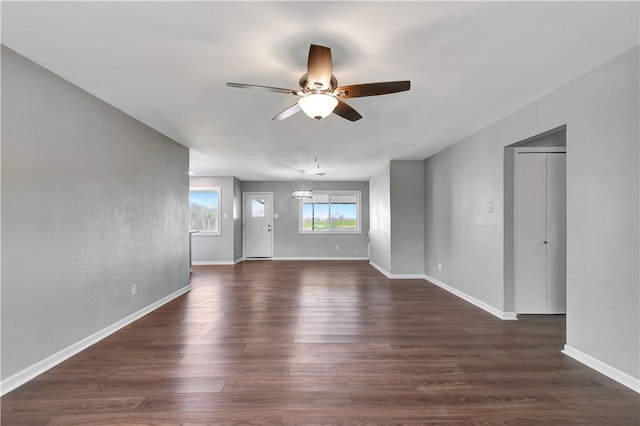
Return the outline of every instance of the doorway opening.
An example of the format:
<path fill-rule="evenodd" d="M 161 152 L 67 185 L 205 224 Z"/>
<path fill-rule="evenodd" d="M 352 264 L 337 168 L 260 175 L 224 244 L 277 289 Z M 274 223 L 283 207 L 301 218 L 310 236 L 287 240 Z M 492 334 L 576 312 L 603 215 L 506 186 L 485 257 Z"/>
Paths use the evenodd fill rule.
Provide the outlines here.
<path fill-rule="evenodd" d="M 504 147 L 504 311 L 519 314 L 566 314 L 566 309 L 566 141 L 566 125 Z"/>

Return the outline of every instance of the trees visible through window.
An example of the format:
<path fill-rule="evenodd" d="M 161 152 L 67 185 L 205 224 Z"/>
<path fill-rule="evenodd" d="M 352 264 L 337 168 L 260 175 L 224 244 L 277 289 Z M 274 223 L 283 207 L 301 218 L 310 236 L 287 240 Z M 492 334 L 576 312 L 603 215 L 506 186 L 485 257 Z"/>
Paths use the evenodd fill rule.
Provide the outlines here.
<path fill-rule="evenodd" d="M 219 212 L 220 210 L 220 192 L 219 188 L 198 188 L 196 189 L 191 189 L 189 195 L 190 221 L 190 230 L 196 230 L 203 233 L 216 234 L 220 234 Z"/>
<path fill-rule="evenodd" d="M 322 233 L 326 232 L 345 233 L 360 233 L 360 191 L 336 191 L 318 192 L 314 191 L 313 198 L 302 200 L 300 204 L 300 222 L 299 231 L 302 233 Z"/>

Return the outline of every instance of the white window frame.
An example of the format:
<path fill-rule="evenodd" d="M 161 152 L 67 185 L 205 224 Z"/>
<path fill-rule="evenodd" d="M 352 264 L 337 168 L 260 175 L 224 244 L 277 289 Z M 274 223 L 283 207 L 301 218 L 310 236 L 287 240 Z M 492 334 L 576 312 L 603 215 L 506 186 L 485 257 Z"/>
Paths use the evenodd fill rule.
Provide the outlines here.
<path fill-rule="evenodd" d="M 209 187 L 189 187 L 189 195 L 193 192 L 217 192 L 218 196 L 218 227 L 217 231 L 203 231 L 201 230 L 193 234 L 195 236 L 217 236 L 221 235 L 222 221 L 222 211 L 221 213 L 222 199 L 221 188 L 218 186 L 213 186 Z M 189 226 L 191 229 L 191 219 L 189 216 Z M 189 198 L 189 206 L 191 204 Z"/>
<path fill-rule="evenodd" d="M 356 196 L 357 215 L 356 219 L 357 229 L 351 230 L 339 229 L 341 230 L 333 230 L 330 226 L 325 230 L 303 230 L 303 200 L 299 200 L 298 213 L 299 218 L 298 225 L 298 234 L 315 235 L 319 235 L 354 234 L 362 234 L 362 191 L 335 190 L 317 191 L 313 190 L 314 194 L 328 195 L 331 201 L 331 196 L 342 195 Z M 331 220 L 331 204 L 329 200 L 329 220 Z"/>

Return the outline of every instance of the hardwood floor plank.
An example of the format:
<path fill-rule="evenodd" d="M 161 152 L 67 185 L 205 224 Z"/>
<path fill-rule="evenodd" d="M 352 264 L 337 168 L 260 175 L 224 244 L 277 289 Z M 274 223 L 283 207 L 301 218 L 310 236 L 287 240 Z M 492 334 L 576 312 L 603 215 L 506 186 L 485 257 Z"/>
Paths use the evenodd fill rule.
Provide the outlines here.
<path fill-rule="evenodd" d="M 49 398 L 39 398 L 36 400 L 29 396 L 25 396 L 13 398 L 2 405 L 2 413 L 9 415 L 19 413 L 24 413 L 38 415 L 46 413 L 85 413 L 108 412 L 112 411 L 125 412 L 133 411 L 144 399 L 143 397 L 111 397 L 107 398 L 103 397 L 99 398 L 87 397 L 86 394 L 83 396 L 74 396 L 69 398 L 62 395 Z"/>
<path fill-rule="evenodd" d="M 55 426 L 83 426 L 90 425 L 111 426 L 134 425 L 165 425 L 200 426 L 282 426 L 282 415 L 281 411 L 263 410 L 254 410 L 230 411 L 216 410 L 214 411 L 203 411 L 193 412 L 183 411 L 174 413 L 170 412 L 153 413 L 149 412 L 139 413 L 121 413 L 78 415 L 61 415 L 52 420 L 48 425 Z"/>
<path fill-rule="evenodd" d="M 1 423 L 12 426 L 29 425 L 362 425 L 638 425 L 640 420 L 640 395 L 560 353 L 565 341 L 565 316 L 519 315 L 519 321 L 502 321 L 423 280 L 388 280 L 365 261 L 265 261 L 193 268 L 191 293 L 183 295 L 2 397 Z"/>
<path fill-rule="evenodd" d="M 137 405 L 136 412 L 154 412 L 209 411 L 213 409 L 229 411 L 233 410 L 240 411 L 247 408 L 247 402 L 251 401 L 251 410 L 270 410 L 323 409 L 327 410 L 345 408 L 350 408 L 349 392 L 343 391 L 319 392 L 315 391 L 299 392 L 284 391 L 280 392 L 260 392 L 250 391 L 238 393 L 234 392 L 186 394 L 155 394 L 146 398 Z"/>
<path fill-rule="evenodd" d="M 324 413 L 312 412 L 284 412 L 282 424 L 293 426 L 336 426 L 390 425 L 399 426 L 409 425 L 414 426 L 439 425 L 474 426 L 499 425 L 510 426 L 516 425 L 533 426 L 557 426 L 561 425 L 600 426 L 626 426 L 638 424 L 636 418 L 619 416 L 612 419 L 605 415 L 594 415 L 590 416 L 581 411 L 562 409 L 528 410 L 519 410 L 502 411 L 477 409 L 469 410 L 447 410 L 440 407 L 430 407 L 410 410 L 402 408 L 398 409 L 374 409 L 362 411 Z"/>
<path fill-rule="evenodd" d="M 223 392 L 281 392 L 285 391 L 296 392 L 331 392 L 336 390 L 349 391 L 379 390 L 387 392 L 392 391 L 402 391 L 411 392 L 416 390 L 416 385 L 410 377 L 400 375 L 364 376 L 289 376 L 267 375 L 260 377 L 230 377 L 224 385 Z"/>

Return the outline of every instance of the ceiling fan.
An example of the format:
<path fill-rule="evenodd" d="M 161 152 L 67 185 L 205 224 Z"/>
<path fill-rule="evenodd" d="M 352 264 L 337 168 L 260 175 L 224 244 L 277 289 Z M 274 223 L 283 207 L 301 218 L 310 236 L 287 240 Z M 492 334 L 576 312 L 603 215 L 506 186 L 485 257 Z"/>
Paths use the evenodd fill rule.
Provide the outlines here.
<path fill-rule="evenodd" d="M 258 85 L 226 82 L 226 86 L 241 88 L 255 88 L 280 93 L 293 95 L 299 97 L 298 102 L 275 116 L 272 120 L 283 120 L 302 110 L 308 116 L 318 121 L 332 113 L 351 121 L 356 121 L 363 118 L 358 112 L 340 99 L 345 98 L 350 98 L 383 95 L 410 90 L 410 81 L 395 81 L 339 86 L 336 78 L 332 73 L 332 64 L 331 49 L 321 45 L 310 44 L 307 68 L 307 73 L 303 74 L 299 81 L 300 89 L 289 89 Z"/>

